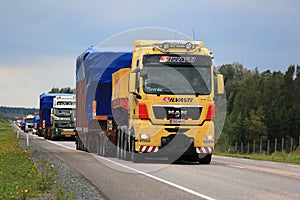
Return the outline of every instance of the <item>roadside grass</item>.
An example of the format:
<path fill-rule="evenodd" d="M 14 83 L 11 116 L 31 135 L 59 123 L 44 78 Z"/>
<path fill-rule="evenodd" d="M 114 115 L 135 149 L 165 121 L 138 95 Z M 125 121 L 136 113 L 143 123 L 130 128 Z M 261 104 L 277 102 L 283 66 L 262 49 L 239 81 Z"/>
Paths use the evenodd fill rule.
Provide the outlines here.
<path fill-rule="evenodd" d="M 43 161 L 35 162 L 29 157 L 29 153 L 27 149 L 21 148 L 9 122 L 5 122 L 1 120 L 0 123 L 0 199 L 28 199 L 42 196 L 43 194 L 48 193 L 52 194 L 53 199 L 75 199 L 73 195 L 68 194 L 61 186 L 57 187 L 56 184 L 57 177 L 57 173 L 47 162 Z"/>
<path fill-rule="evenodd" d="M 269 161 L 287 163 L 296 164 L 300 164 L 300 149 L 298 149 L 292 153 L 288 154 L 284 152 L 276 152 L 270 155 L 255 153 L 257 154 L 243 154 L 236 152 L 238 153 L 227 153 L 229 152 L 224 153 L 219 151 L 218 150 L 214 151 L 214 155 L 217 155 L 231 157 L 243 158 L 247 159 L 260 160 Z"/>

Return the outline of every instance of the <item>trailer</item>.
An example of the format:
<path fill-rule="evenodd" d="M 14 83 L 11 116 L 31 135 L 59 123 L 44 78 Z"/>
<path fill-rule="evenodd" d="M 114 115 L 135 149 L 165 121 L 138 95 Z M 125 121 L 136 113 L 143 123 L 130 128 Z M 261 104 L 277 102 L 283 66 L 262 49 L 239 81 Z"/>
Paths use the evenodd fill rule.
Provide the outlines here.
<path fill-rule="evenodd" d="M 116 134 L 115 136 L 116 124 L 112 112 L 111 106 L 112 86 L 112 74 L 122 68 L 131 68 L 132 51 L 127 49 L 101 49 L 89 48 L 79 56 L 78 56 L 76 64 L 76 100 L 77 104 L 76 109 L 76 149 L 85 151 L 96 152 L 101 155 L 108 156 L 115 156 L 116 150 Z"/>
<path fill-rule="evenodd" d="M 40 126 L 40 119 L 39 115 L 35 115 L 33 119 L 33 134 L 37 134 L 39 132 Z"/>

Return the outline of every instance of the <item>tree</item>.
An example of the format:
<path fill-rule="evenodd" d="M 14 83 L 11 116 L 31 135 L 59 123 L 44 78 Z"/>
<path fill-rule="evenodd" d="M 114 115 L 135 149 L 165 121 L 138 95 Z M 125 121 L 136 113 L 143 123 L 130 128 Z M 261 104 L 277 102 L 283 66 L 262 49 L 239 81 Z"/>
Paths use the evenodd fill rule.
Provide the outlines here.
<path fill-rule="evenodd" d="M 281 132 L 283 124 L 283 107 L 284 103 L 282 95 L 282 91 L 284 76 L 280 71 L 271 73 L 270 74 L 270 71 L 268 72 L 263 73 L 262 77 L 264 78 L 264 91 L 262 97 L 262 106 L 264 107 L 264 111 L 265 115 L 264 121 L 267 128 L 268 135 L 270 139 L 278 138 L 282 137 L 282 133 Z"/>
<path fill-rule="evenodd" d="M 62 93 L 75 94 L 75 89 L 71 89 L 70 87 L 62 88 L 60 89 L 56 87 L 54 87 L 47 93 Z"/>
<path fill-rule="evenodd" d="M 268 138 L 267 133 L 267 128 L 263 120 L 263 114 L 262 107 L 261 107 L 257 110 L 251 110 L 249 116 L 244 121 L 244 134 L 245 138 L 244 142 L 250 142 L 254 140 L 259 138 L 265 141 Z"/>
<path fill-rule="evenodd" d="M 223 65 L 217 70 L 224 75 L 225 81 L 225 88 L 227 96 L 227 115 L 221 138 L 222 140 L 234 142 L 238 141 L 249 142 L 255 139 L 271 139 L 285 137 L 292 137 L 298 140 L 300 133 L 300 66 L 290 65 L 285 73 L 278 71 L 272 72 L 269 70 L 259 73 L 258 69 L 251 71 L 244 68 L 241 64 L 235 63 Z"/>

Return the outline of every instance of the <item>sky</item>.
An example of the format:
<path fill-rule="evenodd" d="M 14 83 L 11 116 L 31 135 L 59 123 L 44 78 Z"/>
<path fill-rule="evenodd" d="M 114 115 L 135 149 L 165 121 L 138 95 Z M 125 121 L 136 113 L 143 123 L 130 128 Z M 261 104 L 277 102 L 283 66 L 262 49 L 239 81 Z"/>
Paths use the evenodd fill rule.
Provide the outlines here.
<path fill-rule="evenodd" d="M 39 95 L 44 92 L 48 92 L 52 87 L 68 87 L 75 88 L 75 58 L 91 45 L 95 46 L 109 38 L 112 42 L 115 35 L 121 35 L 125 33 L 133 33 L 137 30 L 149 27 L 171 30 L 179 35 L 185 35 L 194 39 L 204 41 L 206 47 L 214 53 L 216 66 L 237 62 L 249 69 L 268 70 L 285 72 L 290 64 L 300 64 L 300 0 L 212 0 L 208 1 L 198 0 L 153 0 L 149 1 L 141 0 L 59 0 L 1 0 L 0 6 L 0 106 L 39 108 Z M 176 38 L 176 34 L 170 34 L 171 39 Z M 137 34 L 137 38 L 141 35 Z"/>

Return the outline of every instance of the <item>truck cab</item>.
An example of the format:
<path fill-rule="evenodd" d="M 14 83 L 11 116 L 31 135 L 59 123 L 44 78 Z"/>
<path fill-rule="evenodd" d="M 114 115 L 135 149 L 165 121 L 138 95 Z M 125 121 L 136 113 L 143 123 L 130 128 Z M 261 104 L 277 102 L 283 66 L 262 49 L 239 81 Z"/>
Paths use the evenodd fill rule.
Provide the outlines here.
<path fill-rule="evenodd" d="M 119 77 L 113 90 L 113 102 L 120 102 L 122 92 L 114 91 L 114 88 L 124 87 L 120 91 L 125 90 L 129 91 L 128 105 L 128 122 L 125 136 L 121 136 L 120 147 L 122 153 L 130 152 L 133 160 L 143 154 L 167 155 L 172 158 L 205 163 L 210 163 L 215 143 L 214 123 L 215 111 L 214 95 L 224 93 L 223 76 L 220 74 L 215 74 L 212 62 L 213 57 L 211 52 L 205 47 L 203 42 L 199 41 L 165 40 L 139 40 L 135 42 L 135 47 L 133 52 L 131 69 L 123 69 L 112 76 Z M 124 117 L 115 116 L 117 123 L 119 119 Z M 120 108 L 115 103 L 115 109 Z M 120 113 L 116 109 L 113 113 Z M 217 88 L 216 92 L 213 88 Z M 129 84 L 124 82 L 129 81 Z"/>
<path fill-rule="evenodd" d="M 51 131 L 51 136 L 52 138 L 61 137 L 75 137 L 75 125 L 73 115 L 74 111 L 75 113 L 76 105 L 76 99 L 75 95 L 71 95 L 69 96 L 56 96 L 53 100 L 53 107 L 51 110 L 51 122 L 52 126 Z"/>
<path fill-rule="evenodd" d="M 25 123 L 24 131 L 27 132 L 32 131 L 33 127 L 33 123 L 34 115 L 29 114 L 29 115 L 26 116 Z"/>

